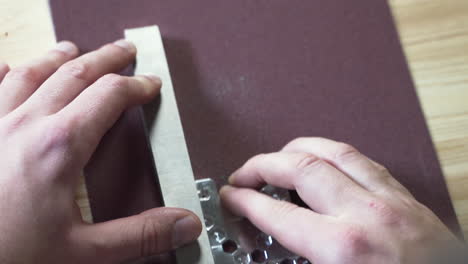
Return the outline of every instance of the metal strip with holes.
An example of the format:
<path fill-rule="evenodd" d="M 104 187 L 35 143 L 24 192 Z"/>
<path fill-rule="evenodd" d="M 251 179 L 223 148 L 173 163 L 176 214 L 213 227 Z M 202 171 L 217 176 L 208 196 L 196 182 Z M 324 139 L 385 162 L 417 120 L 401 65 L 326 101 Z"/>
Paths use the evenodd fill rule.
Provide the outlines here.
<path fill-rule="evenodd" d="M 213 255 L 215 263 L 222 264 L 252 264 L 256 263 L 275 264 L 312 264 L 305 259 L 300 257 L 284 248 L 272 237 L 260 231 L 246 219 L 233 215 L 222 207 L 218 193 L 218 189 L 215 183 L 212 179 L 198 179 L 196 183 L 199 195 L 199 199 L 201 204 L 205 219 L 205 225 L 207 229 Z M 289 193 L 287 190 L 267 185 L 259 191 L 277 200 L 290 201 Z"/>
<path fill-rule="evenodd" d="M 162 194 L 165 206 L 185 208 L 192 211 L 198 215 L 203 223 L 204 219 L 194 180 L 193 172 L 180 119 L 171 79 L 160 32 L 157 26 L 144 27 L 125 30 L 125 37 L 136 45 L 138 52 L 135 74 L 144 74 L 151 73 L 161 77 L 163 88 L 160 95 L 161 101 L 155 121 L 149 129 L 149 135 L 152 147 L 151 147 L 156 164 Z M 214 264 L 213 257 L 208 236 L 205 227 L 197 242 L 176 251 L 177 262 L 181 264 Z"/>

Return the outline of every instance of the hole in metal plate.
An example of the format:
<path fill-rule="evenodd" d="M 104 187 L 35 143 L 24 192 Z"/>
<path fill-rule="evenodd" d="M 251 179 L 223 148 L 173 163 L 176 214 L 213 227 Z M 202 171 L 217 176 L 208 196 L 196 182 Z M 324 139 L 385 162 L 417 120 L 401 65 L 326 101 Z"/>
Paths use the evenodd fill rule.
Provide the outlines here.
<path fill-rule="evenodd" d="M 206 188 L 203 188 L 198 190 L 199 199 L 202 201 L 207 201 L 211 198 L 210 191 L 210 190 Z"/>
<path fill-rule="evenodd" d="M 215 227 L 217 228 L 213 228 L 210 232 L 210 236 L 212 236 L 216 242 L 221 243 L 226 239 L 226 234 L 221 228 Z"/>
<path fill-rule="evenodd" d="M 281 246 L 281 244 L 275 241 L 272 236 L 265 234 L 259 230 L 245 218 L 239 217 L 234 215 L 228 210 L 222 206 L 216 184 L 212 179 L 198 179 L 196 183 L 199 199 L 203 214 L 204 222 L 208 236 L 215 264 L 246 264 L 257 263 L 268 264 L 266 263 L 277 264 L 283 263 L 288 264 L 296 264 L 294 260 L 300 257 Z M 287 201 L 291 201 L 287 190 L 277 188 L 267 185 L 261 191 L 275 199 Z M 286 258 L 294 261 L 292 262 L 283 262 Z"/>
<path fill-rule="evenodd" d="M 301 257 L 296 260 L 297 264 L 310 264 L 312 263 L 308 260 L 302 257 Z"/>
<path fill-rule="evenodd" d="M 260 263 L 264 263 L 268 258 L 268 254 L 266 250 L 255 249 L 251 254 L 253 262 Z"/>
<path fill-rule="evenodd" d="M 280 262 L 280 264 L 297 264 L 296 260 L 292 259 L 288 259 L 290 258 L 286 259 L 285 259 Z"/>
<path fill-rule="evenodd" d="M 235 252 L 233 258 L 234 256 L 234 262 L 237 264 L 250 264 L 251 262 L 251 258 L 250 254 L 247 253 L 241 250 L 239 250 Z"/>
<path fill-rule="evenodd" d="M 272 236 L 262 233 L 258 235 L 256 239 L 256 243 L 259 248 L 266 248 L 270 247 L 273 243 L 273 239 Z"/>
<path fill-rule="evenodd" d="M 232 240 L 226 240 L 222 245 L 223 251 L 227 253 L 232 253 L 236 251 L 237 249 L 237 243 Z"/>

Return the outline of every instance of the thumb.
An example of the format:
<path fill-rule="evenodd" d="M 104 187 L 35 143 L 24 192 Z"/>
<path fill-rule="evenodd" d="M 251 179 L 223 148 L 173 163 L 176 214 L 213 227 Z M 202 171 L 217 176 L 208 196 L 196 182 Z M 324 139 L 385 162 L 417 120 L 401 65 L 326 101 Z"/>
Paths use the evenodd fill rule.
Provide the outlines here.
<path fill-rule="evenodd" d="M 86 241 L 92 243 L 86 248 L 93 247 L 90 253 L 94 258 L 101 263 L 119 263 L 127 260 L 131 260 L 163 253 L 182 246 L 195 240 L 200 234 L 202 229 L 202 225 L 198 217 L 193 213 L 185 209 L 169 208 L 164 208 L 166 207 L 149 210 L 137 215 L 83 227 L 81 233 L 81 237 Z"/>

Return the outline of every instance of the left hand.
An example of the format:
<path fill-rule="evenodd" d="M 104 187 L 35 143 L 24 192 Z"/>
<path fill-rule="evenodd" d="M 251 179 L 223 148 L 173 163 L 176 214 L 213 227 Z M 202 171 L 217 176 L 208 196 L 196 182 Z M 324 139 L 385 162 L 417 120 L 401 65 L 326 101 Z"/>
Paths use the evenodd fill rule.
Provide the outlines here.
<path fill-rule="evenodd" d="M 184 209 L 166 208 L 156 208 L 137 215 L 98 224 L 88 224 L 83 222 L 74 198 L 76 187 L 84 168 L 104 134 L 112 127 L 123 111 L 133 106 L 147 102 L 158 95 L 162 83 L 156 76 L 144 76 L 126 77 L 113 74 L 133 62 L 137 51 L 133 44 L 121 40 L 79 57 L 78 47 L 69 42 L 62 42 L 45 56 L 22 67 L 10 70 L 4 64 L 0 69 L 0 263 L 116 263 L 160 253 L 176 248 L 196 239 L 201 231 L 201 223 L 196 215 Z"/>

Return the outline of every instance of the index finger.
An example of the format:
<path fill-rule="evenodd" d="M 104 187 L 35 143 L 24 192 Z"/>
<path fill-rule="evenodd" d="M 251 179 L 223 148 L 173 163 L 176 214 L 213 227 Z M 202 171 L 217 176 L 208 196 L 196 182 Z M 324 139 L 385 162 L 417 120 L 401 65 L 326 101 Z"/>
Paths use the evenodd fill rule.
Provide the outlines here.
<path fill-rule="evenodd" d="M 159 78 L 155 76 L 141 76 L 127 77 L 114 74 L 108 74 L 89 87 L 67 106 L 55 115 L 60 119 L 73 125 L 73 132 L 80 141 L 78 152 L 85 162 L 89 158 L 106 132 L 110 129 L 125 110 L 133 106 L 147 102 L 157 95 L 161 86 L 161 82 Z"/>
<path fill-rule="evenodd" d="M 293 252 L 314 262 L 325 259 L 330 247 L 333 247 L 333 240 L 337 232 L 340 232 L 342 226 L 336 218 L 319 214 L 285 201 L 276 200 L 254 190 L 245 188 L 237 188 L 229 186 L 224 186 L 220 191 L 220 195 L 224 204 L 236 214 L 245 217 L 263 232 L 272 236 L 284 246 Z"/>
<path fill-rule="evenodd" d="M 275 186 L 288 189 L 296 190 L 302 200 L 316 212 L 337 216 L 344 213 L 350 204 L 360 203 L 369 197 L 369 193 L 337 169 L 325 161 L 311 154 L 305 153 L 285 153 L 279 152 L 274 153 L 258 155 L 252 158 L 248 161 L 229 178 L 230 183 L 240 187 L 258 188 L 266 183 Z"/>

